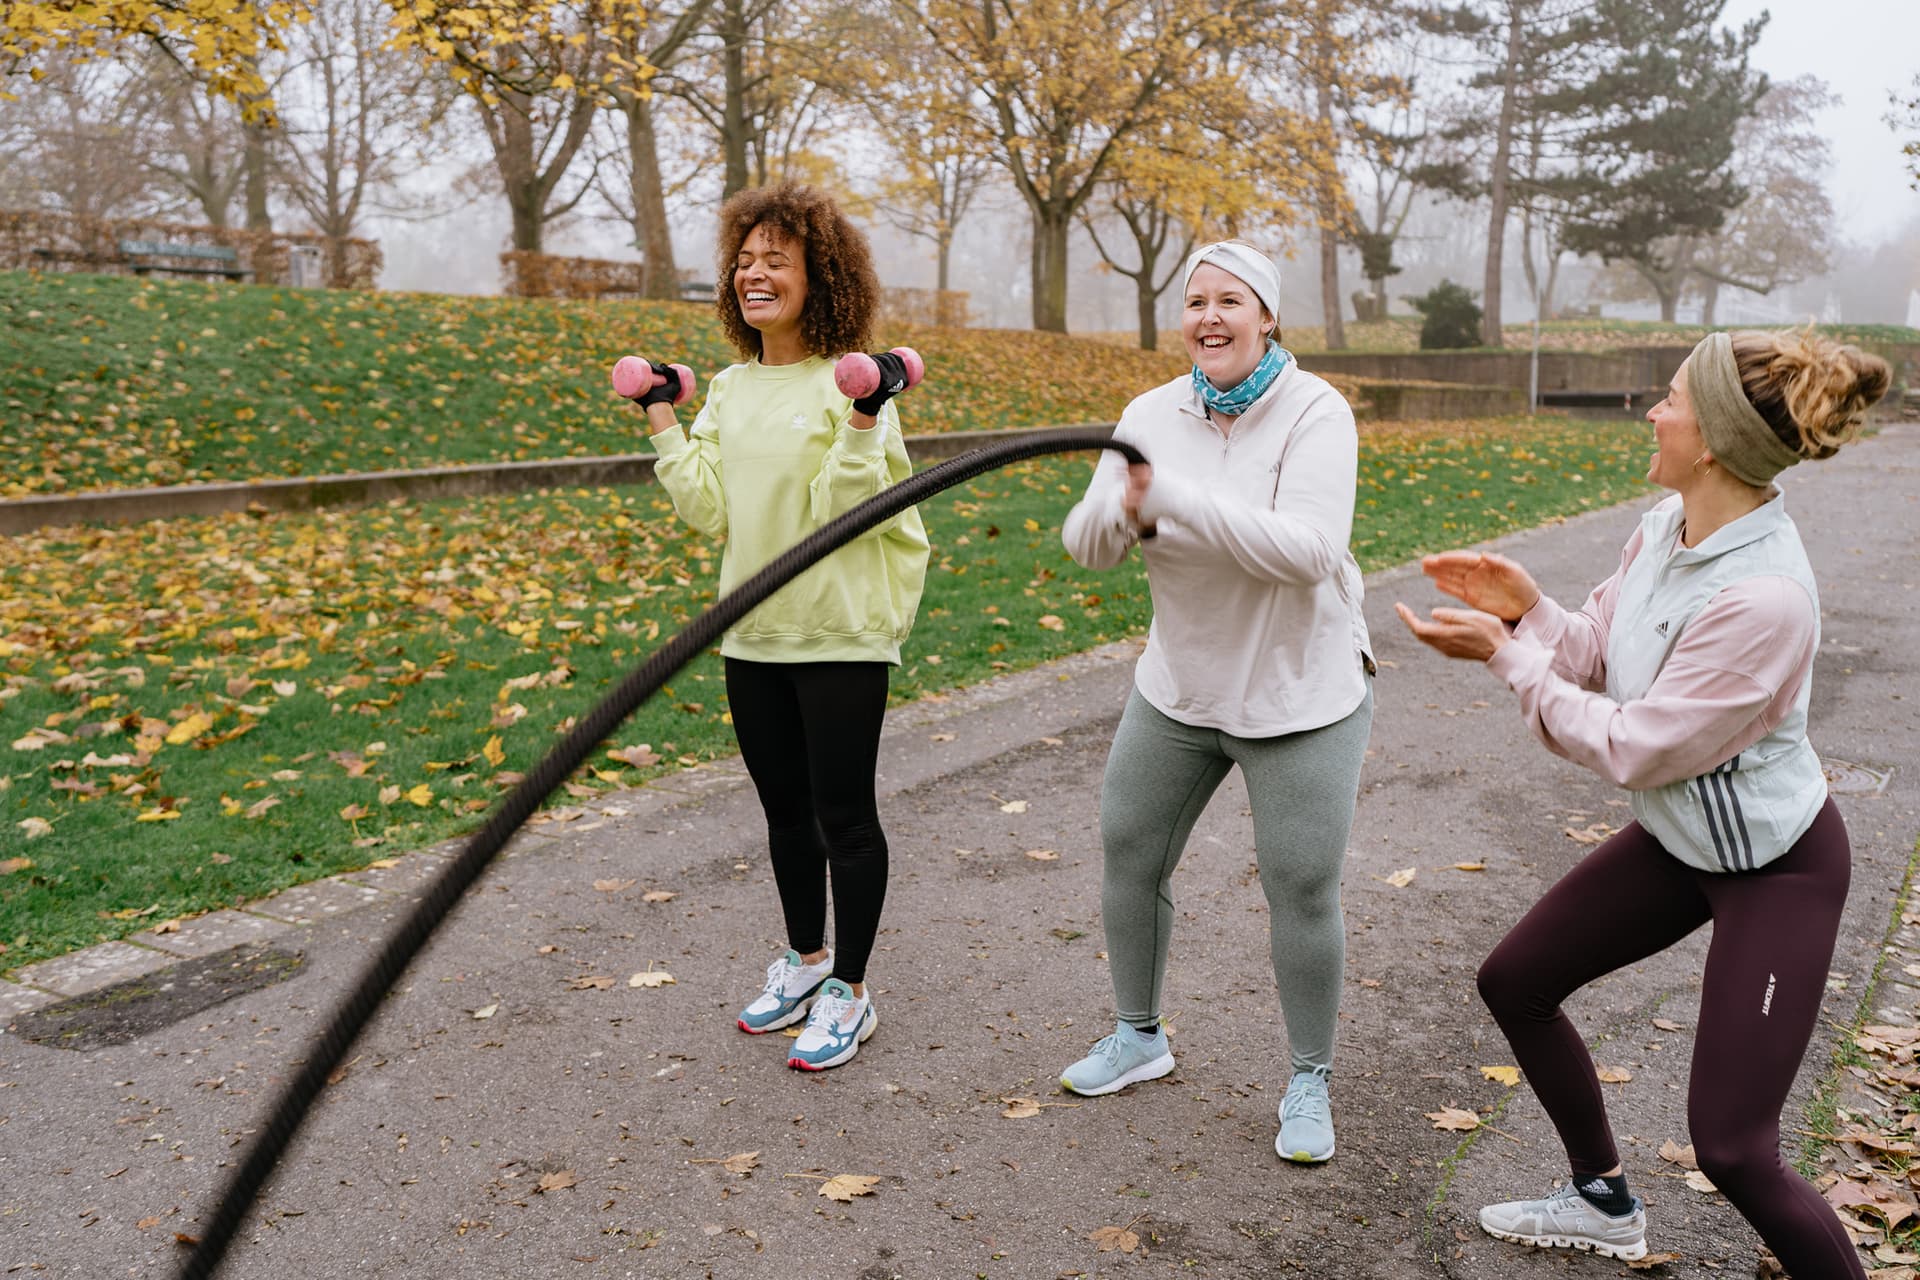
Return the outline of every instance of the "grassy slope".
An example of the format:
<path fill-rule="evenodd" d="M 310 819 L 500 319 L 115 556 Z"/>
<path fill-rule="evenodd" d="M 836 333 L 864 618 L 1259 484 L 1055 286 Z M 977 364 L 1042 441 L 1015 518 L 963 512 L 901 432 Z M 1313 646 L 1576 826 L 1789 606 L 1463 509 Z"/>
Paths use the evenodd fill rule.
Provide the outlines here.
<path fill-rule="evenodd" d="M 524 771 L 551 746 L 556 732 L 712 598 L 719 554 L 675 519 L 660 489 L 641 487 L 358 510 L 182 520 L 131 527 L 57 530 L 0 541 L 0 968 L 338 871 L 469 828 L 514 771 Z M 1063 554 L 1058 527 L 1086 481 L 1087 459 L 1039 462 L 994 474 L 922 505 L 936 552 L 922 611 L 892 689 L 907 700 L 1140 631 L 1151 610 L 1138 558 L 1109 573 L 1083 571 Z M 1637 424 L 1552 421 L 1364 427 L 1353 547 L 1368 569 L 1644 492 L 1645 434 Z M 687 669 L 622 730 L 618 746 L 648 745 L 672 767 L 733 750 L 717 662 L 709 655 Z M 596 789 L 647 775 L 603 757 L 573 785 Z"/>
<path fill-rule="evenodd" d="M 617 357 L 632 351 L 688 363 L 705 377 L 733 360 L 710 309 L 687 304 L 601 303 L 302 290 L 105 276 L 0 274 L 0 497 L 121 487 L 628 452 L 646 448 L 638 414 L 611 393 L 606 372 Z M 878 334 L 880 345 L 911 344 L 924 354 L 935 374 L 902 405 L 906 428 L 913 433 L 1114 419 L 1132 393 L 1180 373 L 1185 361 L 1067 337 L 1026 332 L 895 330 Z"/>
<path fill-rule="evenodd" d="M 1605 351 L 1631 347 L 1691 345 L 1707 333 L 1701 325 L 1607 319 L 1552 320 L 1541 325 L 1540 337 L 1543 350 Z M 1349 321 L 1344 327 L 1347 352 L 1410 352 L 1419 350 L 1420 317 L 1394 316 L 1385 321 L 1365 324 Z M 1890 325 L 1819 326 L 1821 330 L 1848 342 L 1920 344 L 1920 330 Z M 1285 324 L 1282 337 L 1287 348 L 1304 355 L 1327 350 L 1322 327 Z M 1504 325 L 1503 334 L 1507 350 L 1530 350 L 1533 341 L 1530 323 Z M 1178 329 L 1159 333 L 1159 351 L 1177 356 L 1183 349 Z M 1120 345 L 1137 346 L 1137 332 L 1118 332 L 1089 335 Z"/>

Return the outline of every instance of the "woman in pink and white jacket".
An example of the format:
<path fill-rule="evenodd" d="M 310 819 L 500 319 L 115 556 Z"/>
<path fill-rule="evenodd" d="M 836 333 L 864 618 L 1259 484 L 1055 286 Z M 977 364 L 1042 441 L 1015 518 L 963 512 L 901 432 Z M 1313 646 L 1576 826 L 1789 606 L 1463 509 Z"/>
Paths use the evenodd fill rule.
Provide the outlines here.
<path fill-rule="evenodd" d="M 1518 1243 L 1586 1249 L 1631 1260 L 1646 1254 L 1644 1207 L 1628 1192 L 1590 1054 L 1559 1006 L 1576 988 L 1664 949 L 1713 921 L 1689 1091 L 1689 1125 L 1700 1165 L 1796 1278 L 1864 1276 L 1856 1251 L 1831 1208 L 1779 1156 L 1779 1116 L 1815 1025 L 1849 881 L 1849 839 L 1806 731 L 1812 667 L 1819 640 L 1819 604 L 1813 573 L 1774 476 L 1799 460 L 1832 456 L 1891 383 L 1884 361 L 1809 334 L 1715 333 L 1698 344 L 1650 415 L 1658 441 L 1647 479 L 1675 493 L 1650 510 L 1624 548 L 1619 569 L 1573 614 L 1543 595 L 1523 567 L 1502 556 L 1461 550 L 1425 558 L 1423 568 L 1441 590 L 1471 607 L 1434 609 L 1430 621 L 1396 606 L 1414 635 L 1448 656 L 1483 661 L 1518 694 L 1527 720 L 1548 748 L 1628 788 L 1634 819 L 1562 878 L 1498 945 L 1479 971 L 1479 989 L 1562 1139 L 1573 1180 L 1548 1198 L 1485 1206 L 1479 1220 L 1489 1234 Z"/>

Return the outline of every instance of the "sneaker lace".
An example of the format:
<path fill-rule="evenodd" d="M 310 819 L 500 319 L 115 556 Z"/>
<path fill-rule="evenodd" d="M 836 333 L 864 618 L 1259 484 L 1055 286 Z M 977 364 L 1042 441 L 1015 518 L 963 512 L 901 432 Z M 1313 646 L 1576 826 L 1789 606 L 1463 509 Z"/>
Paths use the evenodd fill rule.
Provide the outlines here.
<path fill-rule="evenodd" d="M 823 992 L 815 1002 L 809 1018 L 809 1023 L 820 1023 L 830 1027 L 836 1025 L 845 1012 L 852 1007 L 853 1002 L 831 992 Z"/>
<path fill-rule="evenodd" d="M 791 968 L 786 958 L 782 956 L 774 960 L 768 967 L 763 993 L 784 999 L 787 978 Z"/>
<path fill-rule="evenodd" d="M 1324 1104 L 1327 1096 L 1327 1086 L 1323 1077 L 1316 1074 L 1301 1079 L 1297 1079 L 1283 1099 L 1282 1120 L 1298 1118 Z"/>

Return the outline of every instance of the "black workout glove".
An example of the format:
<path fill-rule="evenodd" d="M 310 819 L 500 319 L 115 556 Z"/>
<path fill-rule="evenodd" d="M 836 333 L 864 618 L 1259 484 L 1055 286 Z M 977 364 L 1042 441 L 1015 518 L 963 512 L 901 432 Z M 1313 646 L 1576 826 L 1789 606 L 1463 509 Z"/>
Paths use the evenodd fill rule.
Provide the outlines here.
<path fill-rule="evenodd" d="M 853 401 L 852 406 L 855 411 L 877 417 L 882 407 L 895 395 L 905 390 L 908 385 L 907 369 L 904 360 L 892 351 L 871 354 L 881 374 L 879 386 L 870 395 Z"/>
<path fill-rule="evenodd" d="M 673 405 L 681 392 L 681 384 L 678 372 L 668 365 L 657 362 L 648 362 L 655 375 L 665 378 L 663 382 L 635 397 L 635 402 L 644 408 L 656 403 Z"/>

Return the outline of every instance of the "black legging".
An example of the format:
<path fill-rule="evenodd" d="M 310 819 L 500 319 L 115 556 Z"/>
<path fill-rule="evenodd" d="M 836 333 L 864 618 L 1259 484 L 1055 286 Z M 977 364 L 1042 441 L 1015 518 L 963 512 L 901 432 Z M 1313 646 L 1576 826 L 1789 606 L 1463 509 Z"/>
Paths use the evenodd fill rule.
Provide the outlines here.
<path fill-rule="evenodd" d="M 863 982 L 884 901 L 888 867 L 886 839 L 879 823 L 875 793 L 875 771 L 890 668 L 883 662 L 766 663 L 727 658 L 725 672 L 731 715 L 742 757 L 756 787 L 767 820 L 770 855 L 792 948 L 804 955 L 825 946 L 827 871 L 831 867 L 835 926 L 834 975 L 849 984 Z"/>
<path fill-rule="evenodd" d="M 1829 799 L 1806 834 L 1782 857 L 1751 873 L 1707 873 L 1679 863 L 1635 822 L 1611 837 L 1558 882 L 1491 953 L 1479 972 L 1479 989 L 1566 1147 L 1576 1178 L 1604 1173 L 1619 1163 L 1593 1062 L 1580 1036 L 1559 1006 L 1564 997 L 1595 979 L 1662 950 L 1713 920 L 1688 1095 L 1689 1125 L 1700 1168 L 1748 1220 L 1794 1278 L 1809 1280 L 1866 1275 L 1835 1211 L 1780 1159 L 1779 1118 L 1817 1019 L 1850 876 L 1850 844 L 1838 810 Z"/>

